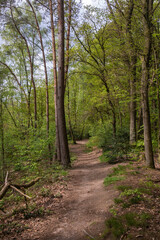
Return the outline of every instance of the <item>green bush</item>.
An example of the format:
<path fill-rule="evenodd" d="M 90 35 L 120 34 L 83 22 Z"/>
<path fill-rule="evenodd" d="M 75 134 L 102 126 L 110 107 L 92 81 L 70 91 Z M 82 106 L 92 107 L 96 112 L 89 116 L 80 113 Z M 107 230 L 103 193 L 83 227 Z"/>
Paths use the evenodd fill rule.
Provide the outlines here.
<path fill-rule="evenodd" d="M 91 130 L 90 135 L 91 133 L 91 137 L 88 144 L 93 146 L 95 145 L 103 149 L 103 154 L 100 158 L 101 161 L 104 162 L 114 163 L 117 159 L 123 159 L 124 155 L 126 155 L 131 149 L 131 147 L 129 143 L 129 133 L 127 128 L 118 128 L 117 130 L 116 137 L 113 136 L 112 128 L 111 130 L 109 123 L 108 125 L 107 122 L 105 127 L 101 125 L 102 126 L 95 127 Z"/>

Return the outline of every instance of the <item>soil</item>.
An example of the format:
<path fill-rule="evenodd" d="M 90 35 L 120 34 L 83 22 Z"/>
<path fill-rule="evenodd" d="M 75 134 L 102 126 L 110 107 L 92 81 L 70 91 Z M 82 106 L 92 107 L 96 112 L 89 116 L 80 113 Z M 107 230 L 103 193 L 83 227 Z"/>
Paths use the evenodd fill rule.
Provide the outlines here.
<path fill-rule="evenodd" d="M 104 229 L 104 224 L 109 208 L 113 203 L 113 199 L 118 195 L 118 191 L 113 188 L 105 188 L 103 184 L 104 179 L 110 171 L 113 166 L 102 163 L 98 159 L 101 154 L 101 150 L 96 148 L 91 152 L 85 153 L 85 147 L 86 141 L 78 141 L 76 145 L 72 145 L 70 150 L 77 156 L 77 160 L 75 161 L 71 170 L 69 170 L 69 179 L 67 182 L 67 187 L 65 184 L 62 188 L 62 194 L 63 196 L 57 203 L 55 198 L 49 200 L 49 207 L 52 206 L 54 214 L 47 216 L 44 218 L 37 218 L 31 221 L 28 221 L 29 229 L 21 233 L 21 236 L 13 239 L 36 240 L 83 240 L 91 238 L 93 239 L 101 235 Z"/>
<path fill-rule="evenodd" d="M 52 175 L 49 182 L 46 178 L 40 185 L 36 185 L 31 195 L 35 196 L 28 206 L 35 205 L 35 212 L 29 211 L 33 214 L 26 217 L 24 213 L 20 211 L 0 223 L 0 228 L 1 234 L 0 239 L 7 240 L 80 240 L 90 239 L 95 240 L 101 239 L 105 240 L 120 239 L 124 239 L 160 240 L 160 234 L 160 166 L 158 158 L 155 158 L 156 162 L 156 169 L 149 169 L 145 167 L 145 160 L 140 157 L 133 161 L 127 160 L 120 164 L 126 166 L 126 173 L 124 173 L 124 180 L 115 183 L 105 187 L 103 183 L 105 177 L 113 172 L 113 167 L 117 168 L 116 164 L 100 163 L 99 156 L 103 153 L 99 148 L 94 148 L 92 152 L 86 152 L 86 141 L 78 141 L 76 145 L 70 145 L 70 151 L 76 156 L 76 160 L 70 170 L 68 176 L 60 176 L 53 181 Z M 114 228 L 111 227 L 105 231 L 106 234 L 101 238 L 106 228 L 105 220 L 118 218 L 123 225 L 124 229 L 117 238 L 115 237 Z M 124 197 L 120 196 L 122 190 L 118 192 L 117 187 L 126 187 L 129 189 L 141 191 L 138 202 L 133 202 L 129 205 L 131 196 L 127 195 Z M 125 215 L 132 214 L 138 219 L 143 215 L 143 221 L 139 224 L 131 222 L 127 226 Z M 118 197 L 122 201 L 118 204 L 114 204 L 114 199 Z M 117 236 L 118 228 L 119 224 L 114 226 Z M 24 206 L 17 206 L 25 210 L 25 203 Z M 15 208 L 15 204 L 9 208 Z M 42 212 L 36 212 L 43 208 Z M 45 191 L 42 193 L 42 186 Z"/>

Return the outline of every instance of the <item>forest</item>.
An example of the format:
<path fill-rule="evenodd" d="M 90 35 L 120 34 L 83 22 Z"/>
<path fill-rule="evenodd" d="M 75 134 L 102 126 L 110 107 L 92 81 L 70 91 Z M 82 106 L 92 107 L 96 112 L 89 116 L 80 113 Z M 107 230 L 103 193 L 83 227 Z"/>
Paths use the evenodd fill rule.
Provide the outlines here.
<path fill-rule="evenodd" d="M 52 184 L 62 181 L 64 185 L 69 171 L 77 160 L 76 149 L 80 149 L 80 144 L 85 140 L 84 154 L 88 154 L 98 148 L 102 150 L 101 156 L 97 155 L 104 164 L 121 164 L 112 169 L 118 179 L 111 173 L 112 180 L 119 181 L 126 170 L 127 163 L 135 165 L 136 169 L 140 168 L 148 181 L 155 186 L 144 185 L 148 191 L 155 189 L 157 204 L 159 204 L 160 190 L 158 183 L 158 173 L 160 157 L 160 2 L 156 0 L 106 0 L 103 7 L 84 6 L 81 1 L 75 0 L 0 0 L 0 7 L 0 112 L 0 211 L 5 212 L 9 205 L 24 203 L 28 216 L 33 210 L 29 210 L 30 188 L 34 185 L 34 191 L 41 191 L 41 195 L 49 198 L 49 188 L 44 185 L 52 180 Z M 113 237 L 105 235 L 104 239 L 129 239 L 127 231 L 121 228 L 119 233 L 112 231 Z M 122 196 L 136 195 L 139 190 L 123 189 L 119 186 Z M 123 219 L 119 218 L 108 223 L 108 228 L 113 229 Z M 3 223 L 0 227 L 0 231 L 6 238 L 5 228 Z M 106 186 L 108 185 L 108 171 L 103 179 Z M 138 202 L 146 192 L 138 192 Z M 138 232 L 141 239 L 151 239 Z M 90 234 L 85 230 L 89 239 L 97 239 Z M 57 201 L 61 201 L 61 194 L 57 193 Z M 154 180 L 149 178 L 146 172 L 149 172 L 151 178 L 157 176 Z M 142 229 L 142 225 L 131 225 Z M 118 203 L 122 204 L 122 200 L 117 198 Z M 135 181 L 138 181 L 138 177 L 135 173 Z M 6 230 L 13 235 L 13 230 Z M 73 238 L 56 238 L 63 240 Z M 146 222 L 150 218 L 145 215 Z M 133 239 L 140 239 L 135 235 Z M 73 240 L 84 239 L 79 237 Z M 36 184 L 39 190 L 35 190 Z M 133 220 L 137 216 L 131 216 Z"/>

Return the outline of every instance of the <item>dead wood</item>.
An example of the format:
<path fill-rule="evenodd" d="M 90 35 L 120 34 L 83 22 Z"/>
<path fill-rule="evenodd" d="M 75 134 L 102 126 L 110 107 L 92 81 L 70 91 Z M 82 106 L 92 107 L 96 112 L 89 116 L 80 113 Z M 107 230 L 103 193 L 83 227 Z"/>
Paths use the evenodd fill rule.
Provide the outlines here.
<path fill-rule="evenodd" d="M 0 192 L 0 201 L 3 198 L 9 189 L 10 188 L 12 188 L 13 189 L 26 198 L 31 199 L 31 197 L 30 197 L 21 191 L 20 189 L 24 189 L 28 188 L 32 186 L 41 179 L 40 178 L 40 177 L 37 178 L 26 184 L 22 184 L 18 185 L 19 184 L 13 184 L 9 182 L 8 181 L 8 174 L 9 176 L 8 171 L 5 178 L 5 180 L 4 185 L 1 191 Z"/>
<path fill-rule="evenodd" d="M 25 189 L 30 187 L 34 185 L 34 184 L 40 180 L 40 177 L 36 178 L 34 181 L 33 179 L 30 183 L 24 184 L 19 185 L 21 184 L 13 184 L 13 186 L 19 189 L 20 188 L 25 188 Z"/>
<path fill-rule="evenodd" d="M 29 199 L 31 199 L 31 197 L 29 197 L 29 196 L 25 194 L 14 186 L 12 185 L 10 185 L 10 187 L 25 197 Z"/>
<path fill-rule="evenodd" d="M 9 182 L 8 184 L 7 182 L 3 187 L 1 191 L 0 192 L 0 200 L 4 197 L 10 186 Z"/>

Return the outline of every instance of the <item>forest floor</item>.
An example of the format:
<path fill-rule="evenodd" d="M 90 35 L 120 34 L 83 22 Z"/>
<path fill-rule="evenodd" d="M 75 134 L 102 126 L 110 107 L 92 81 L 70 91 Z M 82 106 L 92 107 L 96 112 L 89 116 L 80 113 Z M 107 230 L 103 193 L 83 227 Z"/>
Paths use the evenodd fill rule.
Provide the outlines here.
<path fill-rule="evenodd" d="M 21 235 L 21 239 L 25 239 L 64 240 L 81 240 L 88 239 L 88 236 L 92 236 L 94 237 L 99 235 L 103 232 L 104 228 L 104 222 L 106 218 L 106 212 L 111 204 L 113 204 L 113 200 L 117 193 L 114 189 L 106 190 L 103 184 L 104 179 L 106 176 L 111 166 L 107 166 L 106 164 L 100 162 L 98 158 L 101 154 L 101 149 L 95 149 L 91 152 L 85 154 L 85 147 L 86 141 L 79 141 L 76 145 L 72 145 L 70 148 L 71 152 L 77 156 L 77 159 L 73 165 L 73 168 L 69 172 L 69 177 L 65 191 L 63 191 L 63 197 L 59 206 L 60 207 L 55 210 L 55 214 L 47 217 L 44 219 L 39 219 L 38 222 L 30 222 L 30 229 L 26 231 Z"/>
<path fill-rule="evenodd" d="M 156 170 L 148 169 L 145 167 L 144 160 L 139 158 L 125 161 L 124 163 L 111 165 L 111 164 L 100 162 L 99 158 L 103 152 L 101 150 L 94 147 L 90 153 L 86 147 L 86 141 L 77 141 L 77 144 L 70 146 L 71 153 L 75 155 L 76 159 L 72 165 L 72 169 L 69 170 L 67 176 L 54 177 L 54 181 L 48 181 L 44 178 L 42 183 L 34 187 L 32 194 L 34 202 L 29 202 L 28 211 L 24 210 L 26 207 L 24 203 L 21 209 L 18 203 L 17 209 L 11 217 L 3 220 L 0 224 L 0 239 L 7 240 L 81 240 L 89 239 L 92 240 L 134 239 L 147 240 L 160 240 L 160 183 L 159 166 L 156 162 Z M 8 204 L 8 209 L 13 207 Z"/>
<path fill-rule="evenodd" d="M 39 240 L 80 240 L 91 239 L 88 237 L 96 237 L 101 235 L 105 227 L 106 212 L 113 203 L 114 198 L 119 192 L 113 188 L 106 189 L 103 184 L 104 179 L 112 167 L 111 165 L 107 165 L 104 163 L 100 163 L 99 159 L 98 159 L 101 154 L 101 150 L 96 148 L 91 152 L 86 152 L 86 146 L 85 148 L 86 141 L 77 141 L 77 145 L 71 145 L 70 148 L 71 152 L 74 153 L 77 158 L 68 174 L 67 181 L 62 181 L 52 188 L 50 188 L 50 194 L 45 199 L 43 205 L 49 209 L 52 213 L 42 217 L 32 218 L 22 220 L 20 215 L 19 217 L 19 224 L 24 224 L 29 227 L 25 230 L 17 230 L 16 237 L 14 230 L 10 235 L 6 235 L 1 239 Z M 59 197 L 54 198 L 55 194 L 58 190 Z M 43 203 L 41 197 L 39 197 L 39 204 Z"/>

